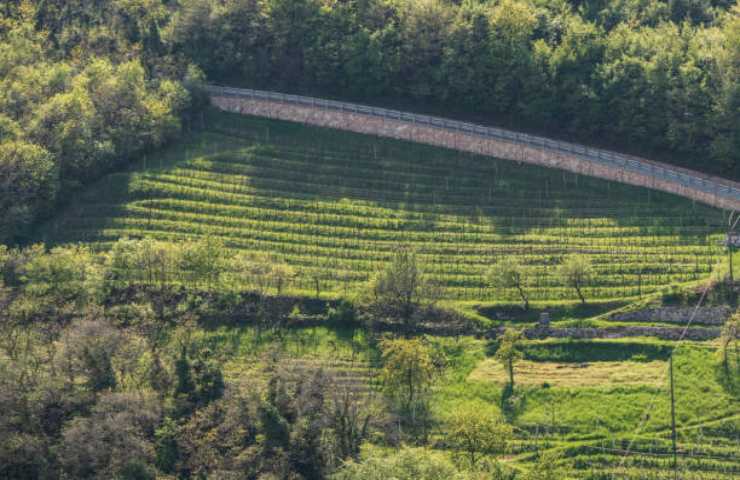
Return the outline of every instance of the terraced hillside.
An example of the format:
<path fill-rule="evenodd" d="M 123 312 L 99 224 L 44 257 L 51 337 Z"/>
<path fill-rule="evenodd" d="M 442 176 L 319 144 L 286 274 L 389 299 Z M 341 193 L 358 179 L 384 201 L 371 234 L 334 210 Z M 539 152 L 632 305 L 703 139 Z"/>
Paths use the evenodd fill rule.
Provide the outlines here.
<path fill-rule="evenodd" d="M 672 479 L 671 415 L 668 376 L 668 357 L 674 352 L 675 390 L 679 478 L 729 480 L 740 475 L 740 416 L 738 412 L 738 392 L 716 376 L 716 353 L 710 344 L 699 342 L 667 342 L 646 338 L 588 341 L 554 339 L 526 341 L 522 348 L 524 358 L 516 364 L 517 394 L 502 408 L 507 375 L 499 375 L 500 363 L 493 358 L 494 347 L 487 340 L 465 337 L 425 337 L 427 341 L 445 360 L 430 396 L 433 419 L 429 443 L 447 451 L 450 414 L 460 409 L 474 408 L 496 415 L 505 415 L 515 431 L 504 463 L 516 469 L 528 470 L 536 459 L 537 451 L 547 451 L 569 472 L 568 479 Z M 370 400 L 382 397 L 380 353 L 361 328 L 321 326 L 260 333 L 251 325 L 195 331 L 190 340 L 204 346 L 223 362 L 225 377 L 239 387 L 252 390 L 262 378 L 265 363 L 297 382 L 322 372 L 332 378 L 338 393 L 350 392 Z"/>
<path fill-rule="evenodd" d="M 361 286 L 402 244 L 415 248 L 425 263 L 425 270 L 443 284 L 448 300 L 516 300 L 516 292 L 489 289 L 484 274 L 500 257 L 517 256 L 538 275 L 529 287 L 532 300 L 575 300 L 576 293 L 563 286 L 555 271 L 565 255 L 576 252 L 590 256 L 598 275 L 585 293 L 590 300 L 635 297 L 672 285 L 706 278 L 721 258 L 722 212 L 674 196 L 569 173 L 397 141 L 211 111 L 204 119 L 205 131 L 194 135 L 193 140 L 154 157 L 142 158 L 136 171 L 109 176 L 74 200 L 63 214 L 41 228 L 37 238 L 53 243 L 90 242 L 102 248 L 117 238 L 150 236 L 175 241 L 188 237 L 221 237 L 229 247 L 274 255 L 295 267 L 298 274 L 291 287 L 298 291 L 313 291 L 318 278 L 323 291 L 339 295 Z"/>

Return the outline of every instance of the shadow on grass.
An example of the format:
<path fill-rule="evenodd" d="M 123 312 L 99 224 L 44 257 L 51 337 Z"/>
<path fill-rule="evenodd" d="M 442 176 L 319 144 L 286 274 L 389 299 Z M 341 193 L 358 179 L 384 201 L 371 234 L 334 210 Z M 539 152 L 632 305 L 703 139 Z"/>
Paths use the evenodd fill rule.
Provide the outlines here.
<path fill-rule="evenodd" d="M 627 302 L 609 302 L 605 303 L 591 303 L 583 304 L 579 303 L 547 306 L 548 307 L 538 307 L 534 306 L 525 311 L 519 304 L 513 304 L 486 306 L 477 307 L 476 310 L 479 314 L 489 319 L 514 323 L 532 323 L 538 321 L 541 314 L 545 312 L 549 313 L 550 321 L 558 321 L 566 319 L 585 319 L 600 315 L 610 311 L 624 306 Z"/>
<path fill-rule="evenodd" d="M 514 386 L 509 383 L 508 382 L 504 388 L 503 387 L 501 398 L 501 411 L 507 422 L 512 423 L 526 410 L 527 402 L 527 397 L 523 393 L 518 391 Z"/>
<path fill-rule="evenodd" d="M 726 365 L 722 363 L 716 367 L 716 379 L 718 383 L 726 393 L 735 399 L 740 401 L 740 364 L 736 360 L 734 365 L 730 364 Z"/>
<path fill-rule="evenodd" d="M 616 342 L 605 340 L 570 340 L 566 339 L 541 343 L 529 343 L 524 345 L 522 349 L 524 359 L 539 362 L 584 363 L 604 361 L 631 361 L 648 362 L 657 360 L 666 361 L 674 348 L 670 345 L 661 343 L 631 342 Z M 486 355 L 493 356 L 498 348 L 498 342 L 493 340 L 486 346 Z"/>

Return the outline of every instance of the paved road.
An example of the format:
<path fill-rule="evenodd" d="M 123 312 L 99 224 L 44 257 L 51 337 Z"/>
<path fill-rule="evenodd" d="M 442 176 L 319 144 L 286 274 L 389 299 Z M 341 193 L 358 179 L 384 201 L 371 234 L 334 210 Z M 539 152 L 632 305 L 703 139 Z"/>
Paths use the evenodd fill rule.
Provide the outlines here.
<path fill-rule="evenodd" d="M 357 104 L 265 91 L 211 85 L 207 88 L 212 97 L 233 97 L 260 103 L 274 102 L 318 110 L 348 113 L 393 121 L 416 126 L 426 126 L 468 136 L 499 140 L 556 154 L 561 153 L 589 162 L 596 167 L 600 166 L 655 180 L 661 184 L 661 190 L 668 191 L 726 209 L 740 209 L 740 183 L 694 171 L 642 158 L 610 151 L 519 132 L 430 116 Z M 619 177 L 612 175 L 603 177 L 619 181 Z M 606 169 L 594 168 L 595 173 Z"/>

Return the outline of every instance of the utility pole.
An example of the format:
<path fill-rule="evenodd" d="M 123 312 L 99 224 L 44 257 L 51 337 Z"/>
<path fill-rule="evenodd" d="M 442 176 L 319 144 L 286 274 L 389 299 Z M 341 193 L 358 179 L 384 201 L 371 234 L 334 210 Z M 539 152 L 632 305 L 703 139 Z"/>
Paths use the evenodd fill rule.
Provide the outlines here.
<path fill-rule="evenodd" d="M 676 432 L 675 409 L 674 379 L 673 368 L 673 351 L 669 358 L 670 391 L 671 399 L 671 425 L 672 431 L 671 435 L 672 439 L 673 461 L 674 480 L 678 480 L 677 451 L 677 436 Z"/>

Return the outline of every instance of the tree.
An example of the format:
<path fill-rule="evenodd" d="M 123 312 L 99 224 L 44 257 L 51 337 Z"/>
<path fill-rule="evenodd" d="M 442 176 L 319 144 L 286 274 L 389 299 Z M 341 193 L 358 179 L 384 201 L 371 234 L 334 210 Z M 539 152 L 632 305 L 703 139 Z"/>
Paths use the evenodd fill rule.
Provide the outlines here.
<path fill-rule="evenodd" d="M 513 389 L 514 383 L 514 367 L 516 362 L 524 356 L 520 350 L 520 345 L 522 337 L 521 332 L 512 328 L 507 328 L 505 331 L 495 355 L 495 357 L 503 366 L 507 372 L 509 377 L 509 383 L 510 389 Z"/>
<path fill-rule="evenodd" d="M 258 446 L 260 429 L 257 413 L 259 399 L 254 395 L 245 395 L 240 392 L 228 392 L 224 397 L 209 404 L 181 422 L 179 426 L 172 422 L 162 434 L 159 444 L 162 455 L 161 460 L 167 460 L 171 466 L 169 472 L 178 477 L 187 478 L 258 478 L 258 468 L 263 464 L 268 468 L 272 467 L 272 459 L 262 458 Z"/>
<path fill-rule="evenodd" d="M 720 342 L 720 353 L 722 357 L 722 363 L 726 376 L 730 378 L 733 362 L 735 368 L 740 367 L 740 353 L 738 350 L 738 335 L 740 335 L 740 312 L 736 312 L 726 320 L 721 331 Z M 734 355 L 734 362 L 730 359 Z"/>
<path fill-rule="evenodd" d="M 580 254 L 574 254 L 566 257 L 560 266 L 559 273 L 563 283 L 567 286 L 576 290 L 576 293 L 584 305 L 586 302 L 583 292 L 583 288 L 588 285 L 591 280 L 593 272 L 591 261 L 588 257 Z"/>
<path fill-rule="evenodd" d="M 559 463 L 561 456 L 559 453 L 550 451 L 539 451 L 538 456 L 537 463 L 533 466 L 531 470 L 524 475 L 524 480 L 559 480 L 564 478 L 565 471 L 561 467 Z"/>
<path fill-rule="evenodd" d="M 195 409 L 200 408 L 222 397 L 225 387 L 222 373 L 220 367 L 206 357 L 206 352 L 199 352 L 192 361 L 186 347 L 183 346 L 175 363 L 175 375 L 176 379 L 174 393 L 176 407 L 175 414 L 179 417 L 187 416 Z"/>
<path fill-rule="evenodd" d="M 70 327 L 65 330 L 60 340 L 62 351 L 59 360 L 60 368 L 66 373 L 69 384 L 75 384 L 77 378 L 81 375 L 85 378 L 88 388 L 94 392 L 114 389 L 118 383 L 113 367 L 114 357 L 121 347 L 124 338 L 119 332 L 103 320 L 92 318 L 87 318 L 76 322 Z"/>
<path fill-rule="evenodd" d="M 59 458 L 63 471 L 69 478 L 90 479 L 121 478 L 124 473 L 132 470 L 132 462 L 144 465 L 152 464 L 154 459 L 154 449 L 151 440 L 151 435 L 159 421 L 161 413 L 156 400 L 152 397 L 129 393 L 107 393 L 102 395 L 88 417 L 77 417 L 66 424 L 63 430 Z"/>
<path fill-rule="evenodd" d="M 387 455 L 380 452 L 372 452 L 370 456 L 360 462 L 350 461 L 344 464 L 332 478 L 334 480 L 465 480 L 476 478 L 473 474 L 458 470 L 445 455 L 427 448 L 411 448 L 405 447 L 393 453 Z"/>
<path fill-rule="evenodd" d="M 180 256 L 180 267 L 189 280 L 191 285 L 197 287 L 204 284 L 209 291 L 217 284 L 220 273 L 224 268 L 226 259 L 226 254 L 225 245 L 217 239 L 207 237 L 206 239 L 187 244 L 183 249 Z"/>
<path fill-rule="evenodd" d="M 331 409 L 327 413 L 329 417 L 328 422 L 334 437 L 335 455 L 339 460 L 345 460 L 349 458 L 356 460 L 359 456 L 361 446 L 369 434 L 370 422 L 375 412 L 370 401 L 357 394 L 348 387 L 338 388 L 334 385 L 334 396 Z"/>
<path fill-rule="evenodd" d="M 422 272 L 416 255 L 413 251 L 403 248 L 393 254 L 389 264 L 373 278 L 371 286 L 373 297 L 370 309 L 379 317 L 388 317 L 401 320 L 408 333 L 413 330 L 415 315 L 420 307 L 433 304 L 438 298 L 440 293 L 438 287 Z"/>
<path fill-rule="evenodd" d="M 21 279 L 24 285 L 24 292 L 34 298 L 51 303 L 56 307 L 61 307 L 67 304 L 73 304 L 79 307 L 96 303 L 100 300 L 103 284 L 103 270 L 97 258 L 87 246 L 70 246 L 68 247 L 56 247 L 46 254 L 42 249 L 32 250 L 20 267 Z"/>
<path fill-rule="evenodd" d="M 155 449 L 156 453 L 155 464 L 163 473 L 173 473 L 179 458 L 179 453 L 177 441 L 177 435 L 178 431 L 176 422 L 170 418 L 165 418 L 161 425 L 155 431 Z"/>
<path fill-rule="evenodd" d="M 435 372 L 431 349 L 423 343 L 421 339 L 401 339 L 383 340 L 380 345 L 382 353 L 383 366 L 382 377 L 384 388 L 388 395 L 399 403 L 402 411 L 411 414 L 412 422 L 416 422 L 416 416 L 419 409 L 423 413 L 426 406 L 427 395 L 433 383 Z"/>
<path fill-rule="evenodd" d="M 288 423 L 275 406 L 269 403 L 265 403 L 259 407 L 259 415 L 261 426 L 265 436 L 264 444 L 265 450 L 270 451 L 276 449 L 288 449 L 290 440 L 290 429 Z"/>
<path fill-rule="evenodd" d="M 479 455 L 491 454 L 504 451 L 513 433 L 512 427 L 504 422 L 502 418 L 481 405 L 466 405 L 465 407 L 456 409 L 447 422 L 447 442 L 453 447 L 466 453 L 470 466 L 474 468 L 480 459 Z"/>
<path fill-rule="evenodd" d="M 516 288 L 523 303 L 524 310 L 529 310 L 529 301 L 524 289 L 527 283 L 527 272 L 519 260 L 514 257 L 506 257 L 495 264 L 488 273 L 488 279 L 490 284 L 496 288 L 505 289 Z"/>
<path fill-rule="evenodd" d="M 176 404 L 176 415 L 181 416 L 187 415 L 192 410 L 191 398 L 194 394 L 195 386 L 192 376 L 190 362 L 187 353 L 186 348 L 182 347 L 178 358 L 175 362 L 175 382 L 174 397 Z"/>
<path fill-rule="evenodd" d="M 239 252 L 230 264 L 232 269 L 236 276 L 235 283 L 242 285 L 246 283 L 252 288 L 254 288 L 259 295 L 264 296 L 269 293 L 270 288 L 274 288 L 277 295 L 281 295 L 285 287 L 296 275 L 296 271 L 289 265 L 269 256 L 260 254 L 246 254 Z"/>
<path fill-rule="evenodd" d="M 41 146 L 19 141 L 9 141 L 0 144 L 0 242 L 10 241 L 15 237 L 26 233 L 27 228 L 36 215 L 43 209 L 52 205 L 57 193 L 57 175 L 51 154 Z"/>

